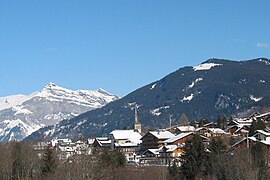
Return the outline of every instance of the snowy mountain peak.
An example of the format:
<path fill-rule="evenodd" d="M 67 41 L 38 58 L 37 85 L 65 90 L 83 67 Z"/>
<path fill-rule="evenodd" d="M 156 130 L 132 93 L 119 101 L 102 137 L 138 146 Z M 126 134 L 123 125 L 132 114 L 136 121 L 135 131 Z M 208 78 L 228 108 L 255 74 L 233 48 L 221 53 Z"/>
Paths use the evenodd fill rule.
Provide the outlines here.
<path fill-rule="evenodd" d="M 46 125 L 53 125 L 57 123 L 62 120 L 69 119 L 75 116 L 88 111 L 99 108 L 115 100 L 119 99 L 119 97 L 111 94 L 102 89 L 99 89 L 95 91 L 87 90 L 72 90 L 64 88 L 59 86 L 54 83 L 50 82 L 39 92 L 34 93 L 29 95 L 17 95 L 4 97 L 0 97 L 0 141 L 17 140 L 21 140 L 32 133 L 34 131 Z"/>

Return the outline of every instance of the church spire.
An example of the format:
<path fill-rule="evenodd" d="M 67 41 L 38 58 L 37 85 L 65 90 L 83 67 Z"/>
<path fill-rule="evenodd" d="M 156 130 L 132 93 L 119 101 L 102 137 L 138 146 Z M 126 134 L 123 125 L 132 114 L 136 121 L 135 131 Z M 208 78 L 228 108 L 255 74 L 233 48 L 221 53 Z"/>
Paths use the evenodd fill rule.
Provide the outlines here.
<path fill-rule="evenodd" d="M 138 120 L 138 114 L 137 110 L 137 106 L 136 104 L 134 110 L 135 108 L 134 112 L 135 110 L 135 124 L 139 123 Z"/>
<path fill-rule="evenodd" d="M 138 111 L 137 106 L 135 103 L 134 112 L 134 130 L 140 133 L 141 133 L 142 128 L 141 125 L 138 120 Z"/>

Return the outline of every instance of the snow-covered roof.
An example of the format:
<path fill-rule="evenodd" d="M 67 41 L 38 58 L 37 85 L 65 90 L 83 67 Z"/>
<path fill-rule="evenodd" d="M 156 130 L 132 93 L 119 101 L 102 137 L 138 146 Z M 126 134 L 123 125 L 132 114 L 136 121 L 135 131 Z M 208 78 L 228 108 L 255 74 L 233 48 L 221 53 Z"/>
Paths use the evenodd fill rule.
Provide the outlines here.
<path fill-rule="evenodd" d="M 209 128 L 209 130 L 213 133 L 221 134 L 225 134 L 226 132 L 223 130 L 219 128 Z"/>
<path fill-rule="evenodd" d="M 270 112 L 268 112 L 263 114 L 257 115 L 256 114 L 255 118 L 259 118 L 270 115 Z"/>
<path fill-rule="evenodd" d="M 196 131 L 205 130 L 209 129 L 205 127 L 200 127 L 195 130 Z"/>
<path fill-rule="evenodd" d="M 267 145 L 270 145 L 270 137 L 267 137 L 266 140 L 260 142 Z"/>
<path fill-rule="evenodd" d="M 142 142 L 141 141 L 140 139 L 143 137 L 139 133 L 133 130 L 114 130 L 109 134 L 116 140 L 129 140 L 130 142 L 138 144 Z"/>
<path fill-rule="evenodd" d="M 243 138 L 245 139 L 242 139 L 234 144 L 234 145 L 231 146 L 234 147 L 244 141 L 247 141 L 247 138 Z M 257 141 L 255 137 L 248 137 L 248 141 L 251 142 L 256 142 Z"/>
<path fill-rule="evenodd" d="M 153 154 L 158 155 L 159 153 L 159 149 L 150 149 L 146 150 L 143 154 L 144 154 L 148 151 L 152 153 Z"/>
<path fill-rule="evenodd" d="M 189 133 L 182 133 L 176 136 L 166 140 L 166 141 L 163 142 L 165 143 L 172 143 L 185 137 L 194 133 L 190 132 L 187 132 Z"/>
<path fill-rule="evenodd" d="M 168 139 L 174 137 L 175 135 L 170 132 L 165 130 L 160 130 L 162 131 L 149 131 L 149 133 L 150 133 L 159 139 Z"/>
<path fill-rule="evenodd" d="M 167 149 L 166 152 L 173 152 L 176 148 L 177 150 L 177 145 L 166 145 L 165 148 Z M 165 147 L 163 146 L 159 148 L 159 152 L 162 152 L 162 149 Z"/>
<path fill-rule="evenodd" d="M 268 132 L 263 131 L 265 130 L 259 130 L 255 131 L 266 136 L 270 136 L 270 133 Z"/>
<path fill-rule="evenodd" d="M 137 147 L 138 145 L 138 143 L 128 142 L 124 142 L 126 143 L 114 143 L 115 147 Z"/>
<path fill-rule="evenodd" d="M 179 126 L 176 128 L 183 132 L 188 132 L 195 131 L 195 128 L 192 126 Z"/>

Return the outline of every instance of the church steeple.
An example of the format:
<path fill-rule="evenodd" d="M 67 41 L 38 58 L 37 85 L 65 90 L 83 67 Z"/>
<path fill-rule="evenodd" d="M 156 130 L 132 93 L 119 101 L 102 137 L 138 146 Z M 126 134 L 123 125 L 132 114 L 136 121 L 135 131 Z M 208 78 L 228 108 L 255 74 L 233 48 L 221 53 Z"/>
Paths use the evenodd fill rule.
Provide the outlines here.
<path fill-rule="evenodd" d="M 134 114 L 134 130 L 140 133 L 141 133 L 141 125 L 138 120 L 138 111 L 137 106 L 135 103 Z"/>
<path fill-rule="evenodd" d="M 138 109 L 137 111 L 137 106 L 136 104 L 134 110 L 135 108 L 134 112 L 135 110 L 135 124 L 138 123 L 138 111 L 137 113 Z"/>

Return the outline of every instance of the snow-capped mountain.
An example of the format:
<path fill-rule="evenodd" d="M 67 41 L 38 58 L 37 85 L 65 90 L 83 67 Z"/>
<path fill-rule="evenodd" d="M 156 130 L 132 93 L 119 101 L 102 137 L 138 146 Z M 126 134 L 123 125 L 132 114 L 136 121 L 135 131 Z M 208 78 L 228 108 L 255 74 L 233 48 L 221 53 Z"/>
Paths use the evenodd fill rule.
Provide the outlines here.
<path fill-rule="evenodd" d="M 233 114 L 244 109 L 248 109 L 255 106 L 270 107 L 270 60 L 265 58 L 260 58 L 256 59 L 243 61 L 234 61 L 219 59 L 210 59 L 197 66 L 192 67 L 190 66 L 181 68 L 159 80 L 149 84 L 134 91 L 119 100 L 109 104 L 99 109 L 88 112 L 66 121 L 62 121 L 56 125 L 40 129 L 27 138 L 27 140 L 32 140 L 45 138 L 50 139 L 54 137 L 65 137 L 78 138 L 78 134 L 86 137 L 90 137 L 94 135 L 107 135 L 114 129 L 132 128 L 134 120 L 134 113 L 133 108 L 136 103 L 138 108 L 139 121 L 147 128 L 159 128 L 168 126 L 170 115 L 173 124 L 178 123 L 181 115 L 185 113 L 189 119 L 198 121 L 203 118 L 206 118 L 215 121 L 219 115 L 231 116 Z"/>
<path fill-rule="evenodd" d="M 4 142 L 12 140 L 21 140 L 35 131 L 44 126 L 57 124 L 60 120 L 69 119 L 82 113 L 95 109 L 99 108 L 115 100 L 120 99 L 117 96 L 109 94 L 105 90 L 99 89 L 95 91 L 83 90 L 77 90 L 75 91 L 60 87 L 53 83 L 49 83 L 40 92 L 36 92 L 29 95 L 17 95 L 2 97 L 0 99 L 0 141 Z"/>

